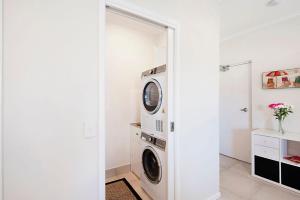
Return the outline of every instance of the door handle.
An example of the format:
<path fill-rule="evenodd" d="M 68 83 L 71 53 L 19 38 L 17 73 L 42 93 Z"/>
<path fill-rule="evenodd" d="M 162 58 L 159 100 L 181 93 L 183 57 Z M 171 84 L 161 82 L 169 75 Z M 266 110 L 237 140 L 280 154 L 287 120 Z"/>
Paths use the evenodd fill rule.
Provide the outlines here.
<path fill-rule="evenodd" d="M 240 111 L 244 112 L 248 112 L 248 108 L 244 108 L 240 109 Z"/>

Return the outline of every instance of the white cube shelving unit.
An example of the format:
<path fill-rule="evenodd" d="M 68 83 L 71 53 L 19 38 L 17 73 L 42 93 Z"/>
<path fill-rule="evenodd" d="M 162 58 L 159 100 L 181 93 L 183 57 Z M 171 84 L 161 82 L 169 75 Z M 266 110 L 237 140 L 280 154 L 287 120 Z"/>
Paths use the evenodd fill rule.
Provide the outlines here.
<path fill-rule="evenodd" d="M 294 142 L 299 143 L 299 150 L 300 148 L 300 133 L 288 133 L 282 134 L 278 132 L 272 130 L 260 129 L 252 131 L 252 175 L 263 180 L 270 182 L 289 189 L 294 191 L 300 193 L 300 164 L 295 163 L 288 160 L 284 159 L 284 157 L 289 156 L 289 150 L 288 145 L 290 141 Z M 300 155 L 300 149 L 297 153 L 297 155 Z"/>

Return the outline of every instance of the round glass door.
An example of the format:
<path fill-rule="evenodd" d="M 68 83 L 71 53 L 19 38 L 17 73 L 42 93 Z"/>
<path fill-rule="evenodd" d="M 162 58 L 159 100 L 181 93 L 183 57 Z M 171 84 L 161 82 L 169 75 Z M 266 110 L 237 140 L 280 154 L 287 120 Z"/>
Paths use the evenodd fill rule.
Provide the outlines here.
<path fill-rule="evenodd" d="M 161 178 L 161 170 L 160 163 L 157 157 L 154 153 L 150 148 L 146 148 L 143 153 L 142 158 L 142 162 L 144 171 L 146 176 L 152 183 L 156 183 L 157 184 L 160 182 Z"/>
<path fill-rule="evenodd" d="M 153 79 L 146 84 L 143 91 L 143 103 L 145 108 L 148 112 L 152 114 L 156 113 L 159 109 L 161 105 L 162 95 L 161 88 L 159 84 L 156 80 Z"/>

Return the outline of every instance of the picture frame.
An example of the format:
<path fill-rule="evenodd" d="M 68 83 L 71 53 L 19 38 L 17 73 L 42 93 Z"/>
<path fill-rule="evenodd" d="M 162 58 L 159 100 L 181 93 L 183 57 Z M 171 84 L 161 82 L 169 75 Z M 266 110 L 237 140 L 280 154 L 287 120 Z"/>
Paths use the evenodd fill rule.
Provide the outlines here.
<path fill-rule="evenodd" d="M 277 89 L 296 88 L 300 88 L 300 68 L 292 68 L 294 69 L 277 70 L 265 72 L 262 73 L 262 88 L 265 89 Z"/>

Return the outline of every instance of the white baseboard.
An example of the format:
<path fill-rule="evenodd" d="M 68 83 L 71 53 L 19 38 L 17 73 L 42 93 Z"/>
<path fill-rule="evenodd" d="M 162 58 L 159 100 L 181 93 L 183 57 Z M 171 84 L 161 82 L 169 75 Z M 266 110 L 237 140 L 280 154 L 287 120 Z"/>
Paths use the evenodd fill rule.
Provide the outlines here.
<path fill-rule="evenodd" d="M 221 193 L 219 192 L 215 194 L 208 198 L 206 199 L 209 200 L 217 200 L 221 197 Z"/>
<path fill-rule="evenodd" d="M 116 168 L 108 169 L 105 171 L 105 175 L 107 179 L 108 178 L 119 175 L 130 172 L 131 165 L 129 164 L 127 165 L 121 166 Z"/>

